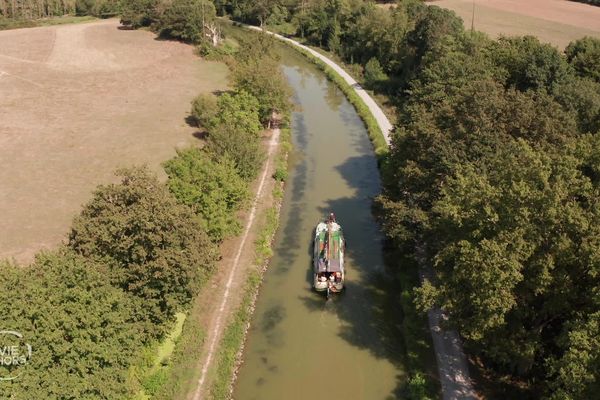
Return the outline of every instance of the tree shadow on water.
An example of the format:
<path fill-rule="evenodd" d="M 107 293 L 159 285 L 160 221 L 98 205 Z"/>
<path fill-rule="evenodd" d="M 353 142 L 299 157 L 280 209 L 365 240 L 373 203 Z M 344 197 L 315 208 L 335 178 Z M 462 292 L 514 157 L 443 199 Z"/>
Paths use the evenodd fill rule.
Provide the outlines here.
<path fill-rule="evenodd" d="M 306 159 L 301 157 L 293 169 L 288 187 L 286 189 L 286 201 L 290 210 L 286 213 L 288 217 L 279 233 L 280 236 L 276 242 L 277 246 L 274 250 L 280 259 L 280 263 L 274 271 L 274 273 L 283 274 L 287 272 L 298 254 L 299 249 L 297 243 L 305 243 L 302 237 L 305 233 L 297 228 L 301 226 L 304 220 L 304 212 L 306 208 L 304 196 L 308 182 L 309 163 Z M 308 135 L 303 116 L 299 114 L 294 119 L 294 131 L 296 142 L 297 151 L 300 152 L 307 147 L 306 135 Z"/>
<path fill-rule="evenodd" d="M 402 310 L 400 302 L 401 288 L 393 273 L 386 265 L 384 254 L 384 238 L 372 213 L 373 197 L 380 192 L 379 176 L 375 156 L 371 153 L 349 158 L 335 169 L 355 192 L 353 196 L 328 199 L 320 210 L 323 214 L 333 211 L 342 227 L 347 244 L 346 253 L 346 291 L 340 296 L 334 296 L 335 312 L 341 323 L 339 336 L 357 348 L 368 350 L 375 358 L 389 360 L 398 370 L 396 386 L 389 398 L 398 398 L 403 397 L 406 383 L 406 351 L 402 327 Z M 305 306 L 312 310 L 323 310 L 324 299 L 313 293 L 301 298 Z"/>

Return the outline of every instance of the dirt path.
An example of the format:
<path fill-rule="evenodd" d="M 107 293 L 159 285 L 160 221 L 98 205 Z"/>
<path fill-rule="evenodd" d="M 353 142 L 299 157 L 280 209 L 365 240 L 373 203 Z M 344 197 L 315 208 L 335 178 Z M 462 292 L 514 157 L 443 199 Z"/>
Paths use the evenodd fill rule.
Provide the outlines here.
<path fill-rule="evenodd" d="M 193 400 L 199 400 L 206 397 L 211 384 L 211 376 L 210 372 L 213 368 L 216 353 L 228 320 L 241 301 L 243 288 L 249 269 L 253 267 L 254 258 L 254 240 L 260 227 L 256 222 L 256 218 L 272 205 L 272 192 L 274 180 L 270 179 L 274 171 L 274 161 L 277 154 L 280 133 L 280 129 L 273 129 L 267 144 L 267 158 L 264 164 L 260 177 L 253 187 L 254 198 L 250 209 L 244 219 L 244 230 L 241 235 L 225 242 L 221 250 L 224 256 L 218 267 L 218 271 L 209 283 L 208 288 L 200 295 L 198 300 L 204 304 L 203 310 L 204 314 L 202 319 L 207 332 L 203 352 L 198 364 L 200 370 L 198 379 L 194 389 L 189 398 Z"/>
<path fill-rule="evenodd" d="M 160 163 L 175 155 L 175 148 L 196 144 L 195 130 L 185 123 L 193 97 L 202 92 L 227 89 L 227 68 L 221 64 L 203 61 L 193 54 L 193 47 L 176 42 L 157 40 L 152 32 L 120 30 L 118 20 L 113 19 L 81 24 L 0 31 L 0 258 L 13 258 L 24 263 L 30 261 L 35 253 L 44 248 L 53 248 L 63 240 L 73 218 L 98 184 L 113 181 L 113 172 L 117 167 L 146 163 L 156 172 L 161 172 Z"/>
<path fill-rule="evenodd" d="M 467 361 L 458 332 L 441 330 L 440 321 L 446 318 L 442 311 L 438 308 L 428 311 L 428 320 L 438 364 L 438 368 L 444 400 L 468 400 L 477 399 L 470 380 Z M 324 62 L 336 71 L 349 84 L 354 87 L 355 91 L 363 100 L 375 118 L 383 134 L 387 144 L 390 145 L 390 133 L 393 127 L 381 109 L 363 88 L 348 74 L 338 65 L 328 58 L 317 52 L 291 39 L 269 32 L 271 34 L 279 39 L 290 43 L 307 51 Z M 432 275 L 432 269 L 422 265 L 420 275 Z M 260 28 L 249 26 L 249 29 L 260 30 Z"/>

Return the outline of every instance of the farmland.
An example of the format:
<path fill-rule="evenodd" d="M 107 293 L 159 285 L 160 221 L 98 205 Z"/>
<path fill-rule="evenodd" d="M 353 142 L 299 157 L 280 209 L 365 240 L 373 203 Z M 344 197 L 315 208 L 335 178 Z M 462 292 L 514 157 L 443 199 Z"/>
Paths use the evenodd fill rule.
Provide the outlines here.
<path fill-rule="evenodd" d="M 185 123 L 191 99 L 200 92 L 210 92 L 225 88 L 227 71 L 225 65 L 203 61 L 194 55 L 192 47 L 177 42 L 156 40 L 154 34 L 146 31 L 120 30 L 118 20 L 105 20 L 92 23 L 5 31 L 0 32 L 0 171 L 0 208 L 2 215 L 0 222 L 0 256 L 27 263 L 39 249 L 52 248 L 61 242 L 73 218 L 98 184 L 114 180 L 113 172 L 117 167 L 145 163 L 158 173 L 160 163 L 174 155 L 176 147 L 184 147 L 197 140 L 194 136 L 196 130 Z"/>
<path fill-rule="evenodd" d="M 584 36 L 600 37 L 600 8 L 584 4 L 563 0 L 530 0 L 526 2 L 510 0 L 441 0 L 428 3 L 455 11 L 463 20 L 466 28 L 471 28 L 474 7 L 474 29 L 485 32 L 493 37 L 501 35 L 535 35 L 543 42 L 548 42 L 562 49 L 570 42 Z"/>

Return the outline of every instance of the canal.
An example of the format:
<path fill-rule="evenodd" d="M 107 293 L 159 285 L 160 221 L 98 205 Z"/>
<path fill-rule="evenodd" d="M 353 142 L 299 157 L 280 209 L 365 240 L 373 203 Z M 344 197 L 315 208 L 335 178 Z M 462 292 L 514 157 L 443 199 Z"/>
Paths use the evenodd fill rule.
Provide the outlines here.
<path fill-rule="evenodd" d="M 393 304 L 394 290 L 388 281 L 382 251 L 383 238 L 371 213 L 372 198 L 381 190 L 376 160 L 363 123 L 339 89 L 325 78 L 323 73 L 297 53 L 282 49 L 283 71 L 293 89 L 296 108 L 292 118 L 292 135 L 294 150 L 290 157 L 291 166 L 281 214 L 280 227 L 275 239 L 273 256 L 258 299 L 244 353 L 244 362 L 240 370 L 233 396 L 235 400 L 380 399 L 398 399 L 405 377 L 399 311 Z M 347 241 L 346 265 L 347 271 L 346 292 L 329 300 L 311 290 L 311 242 L 314 226 L 330 212 L 334 212 L 345 233 Z"/>

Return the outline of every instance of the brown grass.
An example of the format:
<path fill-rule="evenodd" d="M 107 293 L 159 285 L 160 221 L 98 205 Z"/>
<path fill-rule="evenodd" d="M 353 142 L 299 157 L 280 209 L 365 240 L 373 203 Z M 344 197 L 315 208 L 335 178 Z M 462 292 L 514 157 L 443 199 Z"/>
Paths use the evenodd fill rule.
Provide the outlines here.
<path fill-rule="evenodd" d="M 159 172 L 161 162 L 173 156 L 176 147 L 189 145 L 195 141 L 194 132 L 185 122 L 191 99 L 199 93 L 225 89 L 227 71 L 224 65 L 202 61 L 194 55 L 192 47 L 177 42 L 156 40 L 151 32 L 118 30 L 118 20 L 106 20 L 93 23 L 4 31 L 0 33 L 0 257 L 14 258 L 20 262 L 30 261 L 35 253 L 43 248 L 53 248 L 63 239 L 73 218 L 98 184 L 112 181 L 116 167 L 146 163 Z"/>
<path fill-rule="evenodd" d="M 543 42 L 551 43 L 562 50 L 570 42 L 586 35 L 600 37 L 600 8 L 580 3 L 563 0 L 441 0 L 428 3 L 455 11 L 463 20 L 466 28 L 470 29 L 473 19 L 473 3 L 475 7 L 474 29 L 488 33 L 493 37 L 497 37 L 501 35 L 535 35 Z"/>

